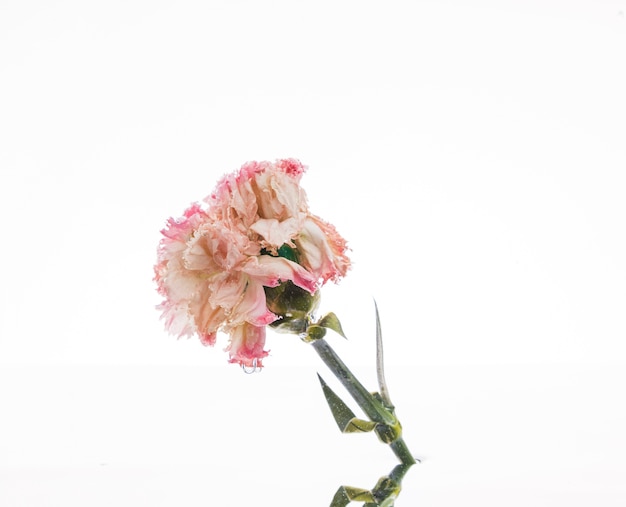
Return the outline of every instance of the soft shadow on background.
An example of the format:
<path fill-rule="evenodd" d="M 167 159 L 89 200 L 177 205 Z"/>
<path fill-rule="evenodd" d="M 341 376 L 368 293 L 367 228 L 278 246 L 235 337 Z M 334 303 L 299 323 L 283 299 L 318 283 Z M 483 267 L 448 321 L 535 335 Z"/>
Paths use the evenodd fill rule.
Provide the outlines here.
<path fill-rule="evenodd" d="M 515 505 L 622 506 L 626 500 L 625 474 L 626 296 L 625 180 L 626 162 L 626 5 L 625 1 L 529 2 L 359 2 L 1 2 L 0 7 L 0 211 L 2 220 L 0 311 L 0 504 L 13 507 L 98 505 L 327 505 L 340 483 L 369 488 L 395 465 L 394 456 L 371 435 L 342 435 L 337 431 L 314 374 L 319 371 L 342 393 L 308 346 L 289 336 L 270 334 L 264 372 L 248 376 L 226 361 L 224 336 L 214 350 L 166 335 L 154 307 L 159 301 L 151 279 L 159 233 L 167 218 L 207 195 L 221 176 L 249 160 L 295 157 L 310 167 L 303 180 L 312 211 L 335 224 L 351 245 L 354 267 L 342 284 L 324 289 L 322 309 L 339 314 L 349 340 L 331 337 L 332 344 L 368 387 L 375 390 L 373 297 L 379 303 L 386 346 L 387 378 L 409 446 L 424 462 L 410 470 L 397 506 Z"/>

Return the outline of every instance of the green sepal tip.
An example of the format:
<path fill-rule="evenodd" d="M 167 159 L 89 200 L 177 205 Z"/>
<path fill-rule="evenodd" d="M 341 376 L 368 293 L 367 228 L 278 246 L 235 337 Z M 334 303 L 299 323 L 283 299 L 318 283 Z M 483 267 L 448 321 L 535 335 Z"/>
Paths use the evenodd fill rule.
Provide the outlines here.
<path fill-rule="evenodd" d="M 331 329 L 344 338 L 346 338 L 339 320 L 335 313 L 331 312 L 320 319 L 317 323 L 317 325 L 321 326 L 328 329 Z"/>
<path fill-rule="evenodd" d="M 307 326 L 305 337 L 302 339 L 306 342 L 311 342 L 320 339 L 324 337 L 326 333 L 326 328 L 315 324 Z"/>

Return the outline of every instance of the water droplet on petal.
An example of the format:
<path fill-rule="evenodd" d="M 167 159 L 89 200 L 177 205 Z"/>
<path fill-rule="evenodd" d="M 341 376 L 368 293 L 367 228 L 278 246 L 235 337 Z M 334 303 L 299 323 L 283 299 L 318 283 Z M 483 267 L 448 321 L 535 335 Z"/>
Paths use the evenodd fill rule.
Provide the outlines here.
<path fill-rule="evenodd" d="M 242 363 L 241 366 L 244 373 L 249 374 L 255 373 L 256 371 L 260 371 L 260 368 L 257 367 L 257 358 L 253 358 L 252 365 L 253 366 L 249 367 Z"/>

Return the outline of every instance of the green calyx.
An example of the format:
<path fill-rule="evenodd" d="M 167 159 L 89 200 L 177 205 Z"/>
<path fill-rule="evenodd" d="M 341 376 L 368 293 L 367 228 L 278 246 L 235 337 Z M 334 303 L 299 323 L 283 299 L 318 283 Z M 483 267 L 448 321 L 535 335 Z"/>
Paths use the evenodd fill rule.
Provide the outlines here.
<path fill-rule="evenodd" d="M 341 323 L 335 314 L 331 312 L 315 322 L 313 315 L 319 306 L 320 298 L 319 290 L 312 294 L 288 280 L 275 287 L 265 287 L 266 303 L 269 310 L 280 318 L 269 325 L 280 333 L 298 334 L 305 342 L 315 341 L 325 337 L 327 329 L 331 329 L 345 338 Z M 298 251 L 284 243 L 275 253 L 263 250 L 262 254 L 282 257 L 290 261 L 298 263 L 299 259 Z"/>
<path fill-rule="evenodd" d="M 282 283 L 275 287 L 265 287 L 265 291 L 267 307 L 270 311 L 281 318 L 269 325 L 279 332 L 295 334 L 301 334 L 306 332 L 312 320 L 311 314 L 318 308 L 320 297 L 319 292 L 312 294 L 289 281 Z"/>
<path fill-rule="evenodd" d="M 269 325 L 279 332 L 298 334 L 305 332 L 310 320 L 310 316 L 319 304 L 319 293 L 311 294 L 307 291 L 297 286 L 288 280 L 275 287 L 264 287 L 267 307 L 271 312 L 278 316 L 278 320 Z M 297 250 L 284 243 L 283 245 L 274 252 L 263 249 L 261 254 L 284 258 L 292 262 L 299 263 L 299 256 Z"/>

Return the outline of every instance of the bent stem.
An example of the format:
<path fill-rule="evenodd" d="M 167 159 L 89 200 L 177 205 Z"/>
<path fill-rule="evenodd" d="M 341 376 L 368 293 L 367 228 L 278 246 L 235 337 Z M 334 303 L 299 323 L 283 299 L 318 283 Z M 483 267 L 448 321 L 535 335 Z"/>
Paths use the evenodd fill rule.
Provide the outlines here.
<path fill-rule="evenodd" d="M 388 443 L 396 456 L 407 468 L 416 463 L 401 435 L 401 426 L 393 411 L 393 407 L 387 407 L 383 404 L 382 397 L 377 397 L 369 392 L 352 373 L 323 337 L 310 342 L 322 360 L 333 373 L 372 422 L 377 423 L 377 434 L 384 443 Z"/>

